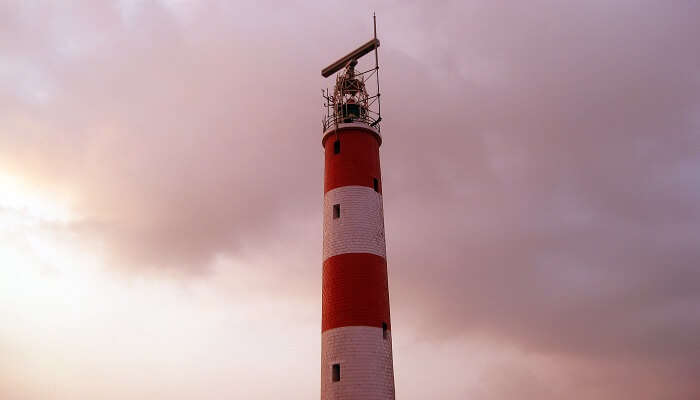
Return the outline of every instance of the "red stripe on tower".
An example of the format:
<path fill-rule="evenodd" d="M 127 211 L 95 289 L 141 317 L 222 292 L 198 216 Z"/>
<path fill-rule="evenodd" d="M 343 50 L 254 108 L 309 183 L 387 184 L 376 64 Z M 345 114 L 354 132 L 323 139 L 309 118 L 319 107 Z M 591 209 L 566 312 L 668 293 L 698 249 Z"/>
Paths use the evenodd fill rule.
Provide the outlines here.
<path fill-rule="evenodd" d="M 376 49 L 379 43 L 376 38 L 324 69 L 322 75 L 328 76 L 344 68 L 343 72 L 338 74 L 333 94 L 325 93 L 327 111 L 322 142 L 325 154 L 323 248 L 321 392 L 321 399 L 344 399 L 381 400 L 395 398 L 390 314 L 379 151 L 382 141 L 379 131 L 379 110 L 374 111 L 371 106 L 378 103 L 378 93 L 371 97 L 366 90 L 367 73 L 355 73 L 355 66 L 359 57 Z M 377 78 L 378 68 L 376 64 L 371 75 Z"/>

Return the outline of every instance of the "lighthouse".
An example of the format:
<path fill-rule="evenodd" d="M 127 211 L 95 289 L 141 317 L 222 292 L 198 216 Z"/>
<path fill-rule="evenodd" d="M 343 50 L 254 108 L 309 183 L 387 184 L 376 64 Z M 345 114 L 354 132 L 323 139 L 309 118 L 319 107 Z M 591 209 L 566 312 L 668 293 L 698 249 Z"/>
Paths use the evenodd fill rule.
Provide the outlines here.
<path fill-rule="evenodd" d="M 377 50 L 379 46 L 375 21 L 374 38 L 322 70 L 322 76 L 326 78 L 336 73 L 333 91 L 324 91 L 326 113 L 323 119 L 323 134 L 321 142 L 325 155 L 323 219 L 321 388 L 321 399 L 366 400 L 395 399 L 391 330 L 381 176 L 379 150 L 382 143 Z M 374 67 L 361 71 L 358 66 L 358 59 L 374 51 Z"/>

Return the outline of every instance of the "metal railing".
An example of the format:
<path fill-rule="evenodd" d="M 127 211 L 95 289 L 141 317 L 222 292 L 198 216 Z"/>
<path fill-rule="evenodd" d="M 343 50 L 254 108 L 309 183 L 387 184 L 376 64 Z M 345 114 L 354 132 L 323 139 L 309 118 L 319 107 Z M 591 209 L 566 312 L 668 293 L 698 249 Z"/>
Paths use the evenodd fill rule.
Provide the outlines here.
<path fill-rule="evenodd" d="M 336 127 L 340 124 L 345 123 L 365 123 L 374 128 L 379 130 L 379 126 L 378 126 L 381 121 L 381 117 L 374 117 L 367 114 L 360 116 L 351 116 L 333 115 L 323 118 L 323 130 L 324 132 L 331 128 Z"/>

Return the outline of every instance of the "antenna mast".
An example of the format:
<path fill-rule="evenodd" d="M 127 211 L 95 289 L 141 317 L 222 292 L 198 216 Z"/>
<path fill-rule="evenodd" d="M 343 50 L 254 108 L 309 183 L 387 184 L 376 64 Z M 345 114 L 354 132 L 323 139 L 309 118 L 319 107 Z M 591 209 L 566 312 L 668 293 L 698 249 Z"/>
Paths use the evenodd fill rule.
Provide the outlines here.
<path fill-rule="evenodd" d="M 376 126 L 381 120 L 381 101 L 380 97 L 379 76 L 378 53 L 378 44 L 374 49 L 375 51 L 375 66 L 376 82 L 377 90 L 376 94 L 377 98 L 377 112 L 378 116 L 377 120 L 375 124 Z M 373 11 L 373 21 L 374 39 L 378 43 L 376 25 L 376 15 Z"/>

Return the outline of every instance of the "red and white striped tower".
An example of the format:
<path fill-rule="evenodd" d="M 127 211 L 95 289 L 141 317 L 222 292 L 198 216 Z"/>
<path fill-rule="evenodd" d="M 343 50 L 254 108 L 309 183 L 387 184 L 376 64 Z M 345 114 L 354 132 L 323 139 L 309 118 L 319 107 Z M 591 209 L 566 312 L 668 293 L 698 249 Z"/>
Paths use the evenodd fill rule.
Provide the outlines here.
<path fill-rule="evenodd" d="M 362 73 L 354 72 L 358 58 L 374 50 L 379 46 L 375 30 L 375 38 L 322 71 L 325 77 L 344 69 L 337 77 L 333 95 L 325 94 L 327 111 L 322 142 L 325 154 L 323 246 L 321 398 L 351 400 L 395 399 L 392 351 L 392 344 L 383 213 L 379 150 L 382 140 L 379 130 L 380 114 L 372 110 L 373 103 L 378 105 L 378 93 L 372 96 L 367 93 L 365 84 L 370 76 L 375 78 L 379 68 Z"/>

